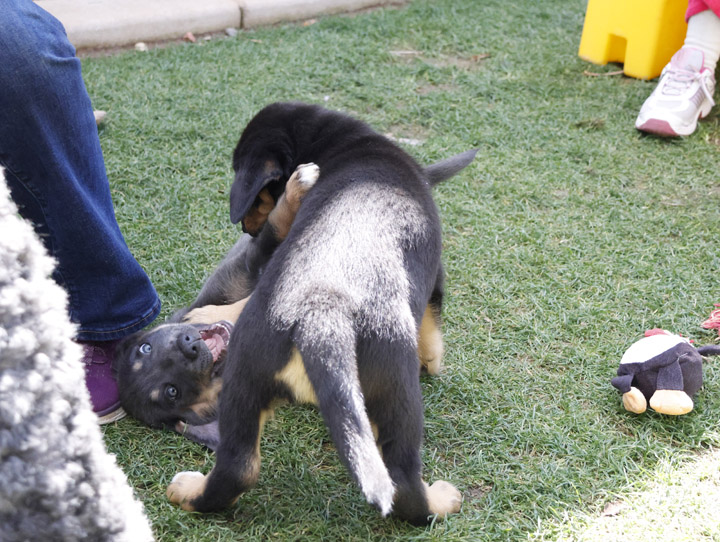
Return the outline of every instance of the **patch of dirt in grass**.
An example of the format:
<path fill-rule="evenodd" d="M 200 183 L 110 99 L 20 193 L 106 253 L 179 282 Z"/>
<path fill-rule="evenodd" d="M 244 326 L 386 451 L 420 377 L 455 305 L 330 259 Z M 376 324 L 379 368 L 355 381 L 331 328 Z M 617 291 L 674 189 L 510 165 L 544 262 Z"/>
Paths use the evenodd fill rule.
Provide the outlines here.
<path fill-rule="evenodd" d="M 429 132 L 426 128 L 416 124 L 395 124 L 390 126 L 389 130 L 385 135 L 392 140 L 406 145 L 415 146 L 421 145 L 423 143 L 427 140 Z"/>
<path fill-rule="evenodd" d="M 451 92 L 458 88 L 454 85 L 446 84 L 434 85 L 434 84 L 427 83 L 417 87 L 416 92 L 420 95 L 427 95 L 436 92 Z"/>
<path fill-rule="evenodd" d="M 398 49 L 390 51 L 390 55 L 399 61 L 408 63 L 417 59 L 429 65 L 439 68 L 453 67 L 464 70 L 471 71 L 478 69 L 485 59 L 489 58 L 491 54 L 485 53 L 481 53 L 470 55 L 442 55 L 435 57 L 430 57 L 425 55 L 420 51 L 408 48 L 409 49 Z"/>
<path fill-rule="evenodd" d="M 481 53 L 468 56 L 444 56 L 437 58 L 427 60 L 428 63 L 436 67 L 454 67 L 466 70 L 473 70 L 478 68 L 484 60 L 490 57 L 490 54 L 486 53 Z"/>
<path fill-rule="evenodd" d="M 408 3 L 408 0 L 397 0 L 387 4 L 380 4 L 375 6 L 371 6 L 344 13 L 335 14 L 341 16 L 351 18 L 373 12 L 383 10 L 397 10 L 406 7 Z"/>
<path fill-rule="evenodd" d="M 468 488 L 464 493 L 464 497 L 469 501 L 478 501 L 483 499 L 492 491 L 492 487 L 488 485 L 480 485 Z"/>

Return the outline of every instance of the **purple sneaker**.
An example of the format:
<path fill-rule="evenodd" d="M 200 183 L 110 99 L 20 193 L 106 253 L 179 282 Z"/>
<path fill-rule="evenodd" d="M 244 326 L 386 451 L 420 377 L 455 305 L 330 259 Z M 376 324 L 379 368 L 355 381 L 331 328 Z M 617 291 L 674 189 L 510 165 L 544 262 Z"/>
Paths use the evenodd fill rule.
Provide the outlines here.
<path fill-rule="evenodd" d="M 123 418 L 126 414 L 120 405 L 116 379 L 112 367 L 115 347 L 118 341 L 108 341 L 104 342 L 82 342 L 78 343 L 83 347 L 83 362 L 85 366 L 85 380 L 87 388 L 90 394 L 93 410 L 98 416 L 100 424 L 106 424 Z"/>

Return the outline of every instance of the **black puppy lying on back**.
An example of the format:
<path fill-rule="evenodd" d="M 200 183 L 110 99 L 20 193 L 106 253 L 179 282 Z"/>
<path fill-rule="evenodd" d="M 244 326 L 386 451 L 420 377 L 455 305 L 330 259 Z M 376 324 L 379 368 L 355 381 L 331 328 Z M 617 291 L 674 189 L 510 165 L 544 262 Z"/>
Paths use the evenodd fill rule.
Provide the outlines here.
<path fill-rule="evenodd" d="M 212 511 L 226 506 L 257 481 L 260 465 L 259 439 L 263 425 L 279 398 L 314 403 L 319 407 L 340 456 L 368 500 L 385 515 L 391 512 L 418 525 L 459 510 L 462 495 L 450 484 L 440 481 L 429 487 L 421 478 L 420 444 L 423 432 L 423 411 L 419 377 L 418 349 L 425 333 L 439 341 L 438 321 L 442 292 L 440 223 L 431 193 L 431 178 L 408 154 L 363 123 L 342 114 L 303 104 L 274 104 L 262 110 L 246 127 L 234 154 L 235 181 L 231 191 L 231 218 L 252 235 L 261 234 L 263 193 L 277 199 L 298 163 L 315 162 L 322 174 L 305 197 L 287 237 L 271 257 L 232 332 L 223 378 L 223 393 L 219 411 L 220 442 L 211 474 L 180 473 L 168 487 L 168 498 L 188 510 Z M 424 318 L 429 322 L 427 330 L 420 325 Z"/>

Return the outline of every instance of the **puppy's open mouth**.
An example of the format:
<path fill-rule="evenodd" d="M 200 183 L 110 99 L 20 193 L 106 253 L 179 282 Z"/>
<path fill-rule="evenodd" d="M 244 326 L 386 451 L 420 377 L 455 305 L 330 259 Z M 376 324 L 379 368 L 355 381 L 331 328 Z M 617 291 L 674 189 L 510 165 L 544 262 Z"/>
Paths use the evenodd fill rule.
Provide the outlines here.
<path fill-rule="evenodd" d="M 207 328 L 199 330 L 202 339 L 212 354 L 213 363 L 217 363 L 223 358 L 228 346 L 233 325 L 225 320 L 211 325 Z"/>

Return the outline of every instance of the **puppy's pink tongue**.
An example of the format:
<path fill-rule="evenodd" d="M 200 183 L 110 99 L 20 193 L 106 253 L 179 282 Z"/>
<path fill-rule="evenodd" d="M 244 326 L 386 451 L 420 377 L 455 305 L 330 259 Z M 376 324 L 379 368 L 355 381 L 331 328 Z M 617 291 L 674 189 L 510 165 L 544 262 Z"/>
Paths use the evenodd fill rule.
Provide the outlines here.
<path fill-rule="evenodd" d="M 223 321 L 216 324 L 205 330 L 201 330 L 201 337 L 209 349 L 213 358 L 213 362 L 217 362 L 220 356 L 227 347 L 229 341 L 230 333 L 232 329 L 232 324 Z"/>
<path fill-rule="evenodd" d="M 207 345 L 211 352 L 213 357 L 213 361 L 217 361 L 217 360 L 225 345 L 225 343 L 219 335 L 214 335 L 204 339 L 205 344 Z"/>

